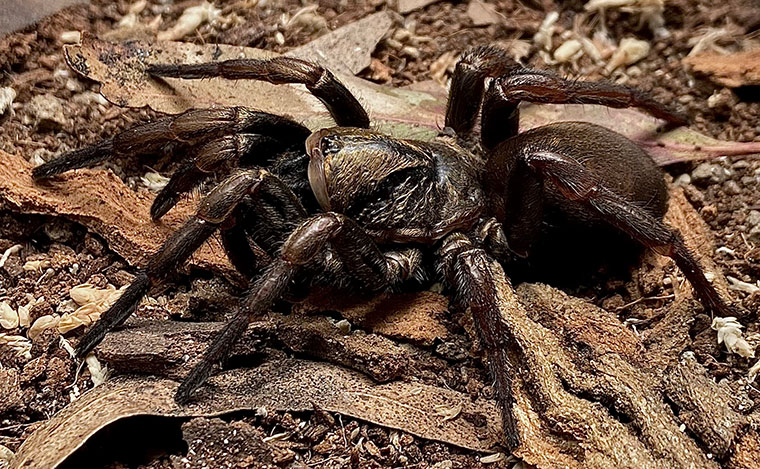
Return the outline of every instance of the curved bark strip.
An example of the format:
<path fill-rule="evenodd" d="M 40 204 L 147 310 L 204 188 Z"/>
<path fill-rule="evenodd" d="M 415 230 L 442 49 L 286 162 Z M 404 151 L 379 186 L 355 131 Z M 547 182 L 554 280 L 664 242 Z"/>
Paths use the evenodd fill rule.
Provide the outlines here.
<path fill-rule="evenodd" d="M 513 293 L 499 266 L 494 264 L 492 268 L 503 301 L 502 316 L 515 340 L 509 354 L 517 371 L 513 381 L 515 401 L 513 414 L 520 443 L 515 455 L 540 468 L 624 468 L 657 467 L 680 468 L 716 468 L 727 462 L 735 467 L 744 467 L 741 462 L 749 459 L 748 454 L 757 455 L 756 440 L 749 434 L 740 442 L 740 438 L 756 424 L 757 418 L 737 413 L 738 399 L 708 377 L 705 370 L 687 353 L 664 374 L 651 368 L 648 355 L 637 335 L 625 328 L 613 314 L 547 286 L 538 284 L 523 284 Z"/>

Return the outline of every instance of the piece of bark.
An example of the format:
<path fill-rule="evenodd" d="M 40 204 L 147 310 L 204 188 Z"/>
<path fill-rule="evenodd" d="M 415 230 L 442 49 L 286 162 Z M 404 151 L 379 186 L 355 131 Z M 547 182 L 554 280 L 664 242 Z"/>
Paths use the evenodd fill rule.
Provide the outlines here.
<path fill-rule="evenodd" d="M 715 54 L 704 54 L 684 57 L 683 62 L 699 74 L 705 75 L 712 81 L 720 85 L 733 88 L 744 86 L 755 86 L 760 85 L 760 49 L 746 51 L 727 55 Z"/>
<path fill-rule="evenodd" d="M 736 443 L 733 453 L 728 461 L 725 465 L 726 469 L 756 469 L 760 460 L 760 432 L 755 428 L 742 435 Z"/>
<path fill-rule="evenodd" d="M 676 468 L 717 468 L 716 464 L 689 437 L 679 430 L 679 424 L 660 394 L 657 376 L 646 372 L 646 355 L 635 335 L 621 325 L 615 315 L 547 286 L 526 284 L 520 286 L 515 294 L 498 263 L 492 263 L 485 278 L 491 277 L 496 282 L 501 315 L 510 334 L 507 352 L 512 369 L 512 390 L 515 399 L 510 411 L 515 424 L 512 430 L 520 443 L 513 454 L 540 468 L 568 467 L 573 468 L 669 467 Z"/>
<path fill-rule="evenodd" d="M 716 460 L 721 461 L 731 454 L 739 437 L 745 432 L 750 422 L 748 418 L 734 410 L 738 405 L 735 398 L 727 388 L 716 383 L 697 362 L 692 354 L 687 354 L 675 365 L 665 372 L 663 383 L 665 392 L 674 407 L 678 409 L 678 417 L 689 432 L 698 436 L 702 445 L 711 453 Z"/>
<path fill-rule="evenodd" d="M 81 223 L 105 239 L 110 248 L 132 265 L 143 266 L 152 253 L 156 252 L 171 233 L 194 213 L 197 199 L 185 198 L 158 223 L 150 220 L 149 211 L 155 194 L 147 191 L 136 192 L 129 188 L 110 171 L 83 169 L 69 172 L 43 184 L 34 182 L 31 177 L 32 165 L 21 157 L 0 151 L 0 206 L 16 212 L 60 216 Z M 224 254 L 220 243 L 212 237 L 198 249 L 188 262 L 190 266 L 223 274 L 231 278 L 239 278 Z"/>
<path fill-rule="evenodd" d="M 283 316 L 272 312 L 261 320 L 251 323 L 243 337 L 234 347 L 229 355 L 232 359 L 261 353 L 266 345 L 282 343 L 289 350 L 345 366 L 364 373 L 379 382 L 386 382 L 404 375 L 409 375 L 416 367 L 413 352 L 381 336 L 358 331 L 345 335 L 324 317 Z M 111 368 L 122 373 L 146 373 L 181 380 L 199 360 L 203 352 L 223 327 L 224 322 L 200 323 L 169 321 L 130 320 L 125 328 L 108 334 L 97 350 L 98 357 Z"/>
<path fill-rule="evenodd" d="M 440 294 L 425 291 L 421 292 L 396 294 L 382 294 L 369 299 L 356 295 L 340 293 L 326 289 L 312 295 L 304 302 L 294 305 L 293 314 L 311 314 L 319 312 L 332 311 L 340 312 L 341 316 L 353 323 L 373 332 L 391 337 L 424 345 L 430 345 L 437 339 L 442 339 L 448 337 L 448 330 L 442 322 L 448 310 L 448 299 Z"/>
<path fill-rule="evenodd" d="M 696 315 L 701 309 L 691 286 L 686 282 L 683 286 L 674 288 L 675 300 L 665 307 L 660 319 L 641 333 L 642 341 L 649 352 L 649 365 L 651 370 L 663 371 L 677 361 L 679 357 L 692 343 L 690 329 Z M 731 302 L 733 296 L 728 288 L 728 283 L 722 271 L 712 259 L 715 248 L 714 238 L 710 229 L 685 196 L 682 187 L 671 187 L 668 211 L 664 218 L 666 223 L 681 235 L 686 245 L 695 255 L 704 270 L 712 279 L 712 284 L 723 298 Z M 640 284 L 647 283 L 661 285 L 668 273 L 674 270 L 673 261 L 669 258 L 650 251 L 645 253 L 641 268 L 636 275 Z M 675 268 L 676 274 L 683 274 Z"/>
<path fill-rule="evenodd" d="M 256 368 L 231 370 L 212 377 L 188 406 L 175 404 L 173 396 L 178 384 L 174 381 L 143 376 L 121 376 L 91 390 L 39 427 L 22 445 L 10 465 L 11 469 L 38 467 L 56 468 L 98 431 L 119 420 L 138 415 L 177 417 L 213 417 L 243 410 L 251 410 L 263 407 L 269 411 L 306 412 L 317 408 L 403 431 L 425 439 L 439 441 L 463 448 L 481 451 L 490 450 L 499 440 L 500 420 L 495 406 L 490 402 L 479 399 L 474 401 L 467 395 L 450 390 L 412 382 L 394 382 L 377 385 L 364 375 L 332 365 L 301 360 L 287 359 L 270 361 Z M 439 406 L 450 408 L 462 406 L 462 415 L 476 415 L 474 419 L 457 418 L 445 419 L 434 412 Z M 487 423 L 485 429 L 475 425 L 474 421 Z"/>

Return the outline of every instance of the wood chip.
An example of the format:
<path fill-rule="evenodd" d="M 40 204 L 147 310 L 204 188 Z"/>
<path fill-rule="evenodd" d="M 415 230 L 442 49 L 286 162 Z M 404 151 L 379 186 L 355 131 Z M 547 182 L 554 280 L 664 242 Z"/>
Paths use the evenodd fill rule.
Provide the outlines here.
<path fill-rule="evenodd" d="M 480 0 L 471 0 L 467 9 L 467 14 L 472 21 L 474 26 L 486 26 L 501 23 L 505 18 L 497 11 L 495 7 Z"/>
<path fill-rule="evenodd" d="M 728 55 L 712 54 L 707 54 L 684 57 L 683 62 L 699 74 L 705 75 L 712 81 L 720 85 L 733 88 L 744 86 L 755 86 L 760 85 L 760 49 L 751 50 Z"/>

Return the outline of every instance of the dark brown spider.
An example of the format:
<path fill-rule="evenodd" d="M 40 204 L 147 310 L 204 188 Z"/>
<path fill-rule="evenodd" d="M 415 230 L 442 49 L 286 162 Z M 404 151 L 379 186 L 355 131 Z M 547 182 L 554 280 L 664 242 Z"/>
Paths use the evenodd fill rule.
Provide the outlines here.
<path fill-rule="evenodd" d="M 358 101 L 328 70 L 298 59 L 283 57 L 266 60 L 239 60 L 193 65 L 153 65 L 147 71 L 155 77 L 254 79 L 277 83 L 302 83 L 323 102 L 339 127 L 313 132 L 291 120 L 241 107 L 192 110 L 133 128 L 97 144 L 70 153 L 35 169 L 35 179 L 47 178 L 67 170 L 92 165 L 115 155 L 152 152 L 170 141 L 181 142 L 194 156 L 175 173 L 155 200 L 150 213 L 156 220 L 209 174 L 232 162 L 237 169 L 204 197 L 196 214 L 170 237 L 125 292 L 79 342 L 78 354 L 84 356 L 132 313 L 153 284 L 170 274 L 218 229 L 227 254 L 236 268 L 253 280 L 236 313 L 177 391 L 176 400 L 186 402 L 244 331 L 251 319 L 300 285 L 329 284 L 370 292 L 382 291 L 421 275 L 430 254 L 444 281 L 471 310 L 495 380 L 508 446 L 513 449 L 518 443 L 511 418 L 510 365 L 505 349 L 511 334 L 499 315 L 498 289 L 511 288 L 500 267 L 530 254 L 533 243 L 547 230 L 582 225 L 589 233 L 611 228 L 676 261 L 704 304 L 720 316 L 732 316 L 731 309 L 718 295 L 677 233 L 662 224 L 668 196 L 662 173 L 645 152 L 628 139 L 605 128 L 582 122 L 556 123 L 518 134 L 519 102 L 599 104 L 618 108 L 636 106 L 672 124 L 684 124 L 686 119 L 639 91 L 610 83 L 568 81 L 548 72 L 522 68 L 498 48 L 478 47 L 464 53 L 454 72 L 443 133 L 433 142 L 397 139 L 369 130 L 369 117 Z M 254 251 L 266 251 L 270 260 L 261 263 Z M 480 116 L 479 138 L 474 129 Z"/>

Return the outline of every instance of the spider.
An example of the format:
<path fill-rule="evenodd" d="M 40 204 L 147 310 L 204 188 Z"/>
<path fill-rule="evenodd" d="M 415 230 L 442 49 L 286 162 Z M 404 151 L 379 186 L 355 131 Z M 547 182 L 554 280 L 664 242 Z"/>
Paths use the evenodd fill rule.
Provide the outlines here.
<path fill-rule="evenodd" d="M 158 220 L 187 192 L 217 170 L 230 173 L 201 200 L 197 213 L 167 239 L 116 303 L 87 332 L 78 344 L 78 355 L 83 358 L 113 329 L 128 318 L 151 287 L 175 271 L 196 249 L 218 230 L 230 262 L 252 282 L 234 315 L 178 389 L 175 400 L 186 403 L 244 332 L 250 320 L 299 288 L 323 283 L 374 294 L 417 279 L 429 270 L 431 257 L 437 274 L 472 313 L 481 344 L 486 352 L 504 422 L 506 443 L 512 450 L 518 443 L 511 416 L 510 365 L 505 349 L 510 334 L 500 315 L 496 292 L 511 285 L 502 268 L 530 255 L 542 233 L 576 225 L 592 232 L 607 230 L 621 232 L 646 247 L 674 259 L 706 307 L 723 316 L 731 316 L 731 307 L 720 298 L 679 235 L 662 222 L 668 199 L 663 174 L 646 153 L 628 139 L 606 128 L 583 122 L 554 123 L 518 134 L 519 102 L 598 104 L 616 108 L 637 107 L 673 125 L 685 125 L 686 119 L 641 91 L 612 83 L 569 81 L 549 72 L 523 68 L 500 49 L 482 45 L 464 52 L 453 73 L 443 129 L 434 141 L 399 140 L 369 129 L 369 117 L 359 102 L 330 71 L 307 61 L 286 57 L 263 60 L 246 59 L 188 65 L 150 65 L 146 72 L 155 77 L 253 79 L 278 84 L 303 83 L 325 106 L 338 126 L 312 132 L 294 120 L 241 107 L 196 109 L 137 126 L 104 141 L 64 155 L 34 169 L 37 181 L 71 169 L 93 165 L 115 155 L 153 152 L 170 142 L 179 142 L 191 156 L 173 175 L 152 204 L 151 217 Z"/>

